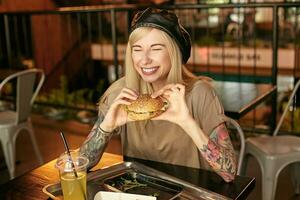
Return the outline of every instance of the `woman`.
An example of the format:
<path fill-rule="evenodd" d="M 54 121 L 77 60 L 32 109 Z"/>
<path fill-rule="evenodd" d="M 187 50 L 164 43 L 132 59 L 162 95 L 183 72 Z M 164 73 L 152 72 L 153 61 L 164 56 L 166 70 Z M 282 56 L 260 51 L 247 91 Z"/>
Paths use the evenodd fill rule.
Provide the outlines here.
<path fill-rule="evenodd" d="M 103 153 L 106 145 L 113 134 L 119 133 L 121 137 L 123 153 L 126 156 L 163 162 L 197 168 L 210 168 L 220 175 L 227 183 L 234 179 L 236 172 L 236 163 L 234 151 L 224 122 L 224 111 L 213 89 L 205 79 L 196 77 L 186 69 L 184 65 L 189 58 L 191 49 L 190 36 L 181 25 L 176 15 L 165 10 L 161 10 L 149 8 L 136 14 L 132 22 L 130 35 L 126 51 L 125 65 L 126 67 L 125 76 L 111 85 L 101 98 L 99 108 L 99 117 L 87 139 L 81 147 L 80 152 L 88 157 L 90 161 L 90 167 L 96 165 Z M 150 120 L 142 121 L 133 121 L 129 119 L 122 105 L 129 105 L 131 101 L 137 99 L 138 94 L 150 93 L 154 97 L 161 96 L 168 100 L 169 104 L 168 109 L 162 114 Z"/>

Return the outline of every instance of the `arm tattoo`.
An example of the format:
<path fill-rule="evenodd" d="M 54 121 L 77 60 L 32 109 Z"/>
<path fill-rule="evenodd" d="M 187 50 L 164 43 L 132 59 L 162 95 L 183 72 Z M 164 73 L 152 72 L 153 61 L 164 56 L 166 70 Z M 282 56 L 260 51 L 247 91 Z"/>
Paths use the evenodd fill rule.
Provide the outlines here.
<path fill-rule="evenodd" d="M 211 167 L 215 171 L 227 182 L 229 182 L 233 180 L 235 176 L 237 168 L 236 157 L 235 159 L 235 154 L 230 138 L 227 130 L 225 124 L 220 124 L 219 126 L 215 128 L 212 134 L 210 135 L 209 140 L 207 145 L 204 145 L 201 151 L 202 154 L 208 162 Z"/>
<path fill-rule="evenodd" d="M 89 160 L 88 169 L 92 168 L 94 166 L 98 163 L 101 158 L 110 139 L 113 134 L 113 133 L 109 134 L 103 133 L 99 128 L 101 121 L 102 123 L 102 118 L 101 120 L 100 116 L 94 125 L 89 135 L 83 144 L 80 148 L 80 155 L 82 155 L 86 156 Z"/>

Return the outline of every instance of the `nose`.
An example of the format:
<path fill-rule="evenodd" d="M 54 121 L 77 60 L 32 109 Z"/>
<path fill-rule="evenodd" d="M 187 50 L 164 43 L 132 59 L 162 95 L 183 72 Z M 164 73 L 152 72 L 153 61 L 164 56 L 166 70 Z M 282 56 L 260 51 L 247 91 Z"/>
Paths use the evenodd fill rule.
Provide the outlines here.
<path fill-rule="evenodd" d="M 152 60 L 148 53 L 149 52 L 146 52 L 142 55 L 141 59 L 141 63 L 144 65 L 151 63 Z"/>

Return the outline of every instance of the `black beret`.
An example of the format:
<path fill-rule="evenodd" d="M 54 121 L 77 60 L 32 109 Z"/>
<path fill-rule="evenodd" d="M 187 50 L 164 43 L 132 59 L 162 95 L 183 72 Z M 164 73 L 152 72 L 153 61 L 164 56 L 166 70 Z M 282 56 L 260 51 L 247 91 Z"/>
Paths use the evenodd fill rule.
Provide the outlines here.
<path fill-rule="evenodd" d="M 160 9 L 151 8 L 147 8 L 146 10 L 138 12 L 134 17 L 131 24 L 131 28 L 130 33 L 137 28 L 142 27 L 150 27 L 159 29 L 165 32 L 173 38 L 176 42 L 181 52 L 182 56 L 182 62 L 185 64 L 188 60 L 190 56 L 191 48 L 191 41 L 189 33 L 186 31 L 180 23 L 178 17 L 173 13 L 169 11 Z"/>

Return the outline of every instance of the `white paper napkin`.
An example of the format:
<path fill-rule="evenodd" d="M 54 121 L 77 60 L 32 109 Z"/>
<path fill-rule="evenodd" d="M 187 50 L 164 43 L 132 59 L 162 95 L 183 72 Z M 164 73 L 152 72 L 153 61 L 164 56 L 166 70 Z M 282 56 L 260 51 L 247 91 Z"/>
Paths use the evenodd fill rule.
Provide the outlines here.
<path fill-rule="evenodd" d="M 155 197 L 143 195 L 138 195 L 134 194 L 124 193 L 114 192 L 100 191 L 95 195 L 94 200 L 156 200 L 157 198 Z"/>

